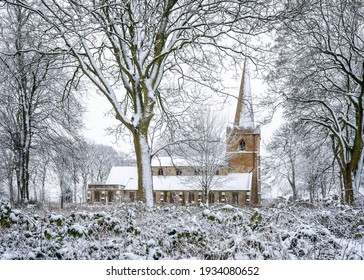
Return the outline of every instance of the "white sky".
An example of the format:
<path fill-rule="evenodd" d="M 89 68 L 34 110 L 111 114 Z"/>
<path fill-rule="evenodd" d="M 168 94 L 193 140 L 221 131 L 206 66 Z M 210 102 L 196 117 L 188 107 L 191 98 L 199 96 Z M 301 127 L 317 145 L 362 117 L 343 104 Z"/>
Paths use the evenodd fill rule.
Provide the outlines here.
<path fill-rule="evenodd" d="M 119 121 L 111 116 L 106 114 L 111 108 L 109 101 L 102 95 L 96 93 L 92 91 L 93 92 L 88 92 L 88 97 L 84 100 L 86 100 L 86 106 L 87 110 L 86 115 L 86 123 L 85 121 L 86 128 L 84 134 L 85 136 L 96 143 L 110 145 L 114 147 L 119 150 L 123 150 L 122 143 L 116 143 L 115 137 L 108 135 L 107 128 L 109 127 L 118 125 Z"/>

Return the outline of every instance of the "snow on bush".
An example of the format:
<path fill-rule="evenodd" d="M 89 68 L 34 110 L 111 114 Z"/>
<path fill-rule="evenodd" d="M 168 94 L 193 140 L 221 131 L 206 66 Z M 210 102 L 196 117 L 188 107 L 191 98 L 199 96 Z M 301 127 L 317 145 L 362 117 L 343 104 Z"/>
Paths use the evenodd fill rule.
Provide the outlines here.
<path fill-rule="evenodd" d="M 171 205 L 165 206 L 157 206 L 149 210 L 141 204 L 124 204 L 112 206 L 87 206 L 81 211 L 65 211 L 56 213 L 43 210 L 38 213 L 33 209 L 12 209 L 9 205 L 0 202 L 0 259 L 160 259 L 317 259 L 364 259 L 364 208 L 357 209 L 339 205 L 329 204 L 314 208 L 296 204 L 286 204 L 271 208 L 239 208 L 228 205 L 215 205 L 208 208 L 195 206 L 184 207 Z"/>

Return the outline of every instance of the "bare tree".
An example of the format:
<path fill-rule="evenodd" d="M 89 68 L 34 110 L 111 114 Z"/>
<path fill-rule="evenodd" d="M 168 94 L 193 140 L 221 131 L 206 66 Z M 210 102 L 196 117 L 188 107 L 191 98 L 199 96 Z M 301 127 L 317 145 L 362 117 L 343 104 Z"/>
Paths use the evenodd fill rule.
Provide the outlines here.
<path fill-rule="evenodd" d="M 45 145 L 40 149 L 36 149 L 36 154 L 31 158 L 32 162 L 32 169 L 30 173 L 32 180 L 34 189 L 38 189 L 39 194 L 38 199 L 34 198 L 34 200 L 40 202 L 44 204 L 47 202 L 46 196 L 47 190 L 46 181 L 48 177 L 50 170 L 51 160 L 47 145 Z"/>
<path fill-rule="evenodd" d="M 301 119 L 306 121 L 308 125 L 321 128 L 332 141 L 332 153 L 339 165 L 344 186 L 344 193 L 345 201 L 350 204 L 354 202 L 354 190 L 359 191 L 364 155 L 364 146 L 363 137 L 364 127 L 363 108 L 364 86 L 364 55 L 363 51 L 364 47 L 363 37 L 364 27 L 364 7 L 362 1 L 352 1 L 342 0 L 332 1 L 323 0 L 319 1 L 312 1 L 310 9 L 293 21 L 285 21 L 277 27 L 277 39 L 274 51 L 276 55 L 276 68 L 269 77 L 272 87 L 270 93 L 276 92 L 280 96 L 279 100 L 285 104 L 287 109 L 287 114 L 290 119 Z"/>
<path fill-rule="evenodd" d="M 13 183 L 14 175 L 14 164 L 13 155 L 6 147 L 6 145 L 0 145 L 0 197 L 8 197 L 10 202 L 12 206 L 16 200 L 16 196 L 15 198 L 16 193 L 14 189 L 14 181 Z"/>
<path fill-rule="evenodd" d="M 266 146 L 267 153 L 263 158 L 262 173 L 266 182 L 273 187 L 283 190 L 288 186 L 293 199 L 306 198 L 304 193 L 308 192 L 311 203 L 313 203 L 320 199 L 324 199 L 335 191 L 340 191 L 337 184 L 338 170 L 331 152 L 330 142 L 321 131 L 314 131 L 307 129 L 307 125 L 302 122 L 287 122 L 280 127 L 273 135 L 270 141 Z"/>
<path fill-rule="evenodd" d="M 266 146 L 268 153 L 263 159 L 263 172 L 265 179 L 274 185 L 285 185 L 285 181 L 287 183 L 292 192 L 292 197 L 295 201 L 298 197 L 298 192 L 300 183 L 299 176 L 302 169 L 300 165 L 302 162 L 302 145 L 301 136 L 297 131 L 297 126 L 288 123 L 284 125 L 275 132 L 270 142 Z"/>
<path fill-rule="evenodd" d="M 72 137 L 59 137 L 56 141 L 57 145 L 52 148 L 51 153 L 51 166 L 53 170 L 57 176 L 59 184 L 60 190 L 60 205 L 62 209 L 65 203 L 73 202 L 74 194 L 74 190 L 72 188 L 74 181 L 75 164 L 78 162 L 78 156 L 77 149 L 73 148 L 78 144 L 79 139 Z"/>
<path fill-rule="evenodd" d="M 186 151 L 184 154 L 186 160 L 195 170 L 194 183 L 197 189 L 201 191 L 204 197 L 204 200 L 208 206 L 209 200 L 209 195 L 210 191 L 222 184 L 226 183 L 227 179 L 223 175 L 223 170 L 227 171 L 228 154 L 226 152 L 226 120 L 220 116 L 219 116 L 217 112 L 208 111 L 207 113 L 203 113 L 195 119 L 192 125 L 192 133 L 191 141 L 188 142 L 188 147 L 182 148 L 186 145 L 179 146 L 180 149 L 182 146 L 181 152 Z"/>
<path fill-rule="evenodd" d="M 86 200 L 87 188 L 87 184 L 91 182 L 96 183 L 105 183 L 108 175 L 113 165 L 129 165 L 134 163 L 133 159 L 129 156 L 114 149 L 113 147 L 101 144 L 90 143 L 85 140 L 81 140 L 77 145 L 77 151 L 79 158 L 78 166 L 79 172 L 80 181 L 82 182 L 82 192 L 81 196 L 84 203 Z"/>
<path fill-rule="evenodd" d="M 31 11 L 20 6 L 1 6 L 0 11 L 2 17 L 0 21 L 1 30 L 0 57 L 0 66 L 2 70 L 0 77 L 0 93 L 1 97 L 0 108 L 1 119 L 0 124 L 0 132 L 4 140 L 3 144 L 12 155 L 13 162 L 8 166 L 14 168 L 20 203 L 28 202 L 30 198 L 29 186 L 32 180 L 30 172 L 36 170 L 37 164 L 33 159 L 44 145 L 52 139 L 78 129 L 82 126 L 81 118 L 83 110 L 80 101 L 75 97 L 75 92 L 68 82 L 73 77 L 66 72 L 67 61 L 64 56 L 60 58 L 52 55 L 41 53 L 48 43 L 42 38 L 44 34 L 40 27 L 42 25 L 40 19 Z"/>
<path fill-rule="evenodd" d="M 152 181 L 148 132 L 157 106 L 163 111 L 167 108 L 165 91 L 161 88 L 162 78 L 169 72 L 188 81 L 193 81 L 221 92 L 218 67 L 223 68 L 232 63 L 240 63 L 247 46 L 247 37 L 259 33 L 264 22 L 273 18 L 270 8 L 272 3 L 274 17 L 285 5 L 264 1 L 220 1 L 198 0 L 108 1 L 104 0 L 94 1 L 76 1 L 42 0 L 31 2 L 17 0 L 5 2 L 26 7 L 41 16 L 49 26 L 47 35 L 60 40 L 54 45 L 61 46 L 61 41 L 66 44 L 65 51 L 73 55 L 83 73 L 111 103 L 116 117 L 130 132 L 133 138 L 137 161 L 138 175 L 138 198 L 146 201 L 147 206 L 153 205 Z M 178 92 L 178 88 L 171 93 Z"/>
<path fill-rule="evenodd" d="M 302 179 L 304 185 L 304 189 L 308 191 L 311 204 L 314 203 L 322 199 L 326 199 L 329 195 L 335 195 L 340 194 L 341 189 L 337 186 L 340 186 L 339 178 L 339 174 L 336 169 L 335 163 L 333 163 L 333 159 L 330 154 L 328 149 L 324 148 L 321 150 L 312 151 L 316 153 L 310 157 L 304 158 L 306 159 L 304 167 L 307 167 L 303 170 Z"/>
<path fill-rule="evenodd" d="M 171 139 L 164 139 L 167 145 L 160 144 L 162 148 L 158 152 L 163 151 L 173 158 L 176 157 L 185 161 L 189 167 L 194 170 L 192 174 L 181 174 L 183 179 L 197 190 L 201 191 L 205 202 L 208 206 L 209 200 L 209 192 L 215 188 L 227 182 L 226 176 L 218 176 L 223 174 L 227 175 L 227 167 L 228 155 L 226 152 L 226 120 L 218 112 L 210 110 L 201 110 L 190 117 L 187 126 L 181 128 L 170 135 Z"/>

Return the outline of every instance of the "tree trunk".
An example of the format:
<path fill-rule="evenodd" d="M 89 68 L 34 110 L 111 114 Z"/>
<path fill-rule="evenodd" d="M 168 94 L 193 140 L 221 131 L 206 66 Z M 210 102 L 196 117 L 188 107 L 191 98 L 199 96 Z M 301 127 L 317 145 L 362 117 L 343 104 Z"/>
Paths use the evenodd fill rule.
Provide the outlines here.
<path fill-rule="evenodd" d="M 8 173 L 8 177 L 9 191 L 9 200 L 12 207 L 14 204 L 14 191 L 13 187 L 14 189 L 13 182 L 13 169 L 10 169 Z"/>
<path fill-rule="evenodd" d="M 61 209 L 65 208 L 64 207 L 64 198 L 63 194 L 61 194 L 60 205 Z"/>
<path fill-rule="evenodd" d="M 295 170 L 292 166 L 292 180 L 289 178 L 287 178 L 288 181 L 291 187 L 292 191 L 292 197 L 293 201 L 296 201 L 298 196 L 297 191 L 296 183 L 295 178 Z"/>
<path fill-rule="evenodd" d="M 294 184 L 290 186 L 292 187 L 292 189 L 293 197 L 292 197 L 295 202 L 298 198 L 297 189 L 295 184 Z"/>
<path fill-rule="evenodd" d="M 209 190 L 208 189 L 204 192 L 205 196 L 205 203 L 208 208 L 209 206 Z"/>
<path fill-rule="evenodd" d="M 81 176 L 83 177 L 82 192 L 82 202 L 85 202 L 83 203 L 87 202 L 87 175 L 83 175 L 85 176 Z"/>
<path fill-rule="evenodd" d="M 46 173 L 47 172 L 46 163 L 43 168 L 42 177 L 41 182 L 42 180 L 42 189 L 41 200 L 44 206 L 45 200 L 45 189 Z"/>
<path fill-rule="evenodd" d="M 137 197 L 139 201 L 145 202 L 147 207 L 153 207 L 153 187 L 152 172 L 151 163 L 150 150 L 148 142 L 146 133 L 143 135 L 139 129 L 135 129 L 133 132 L 134 147 L 135 149 L 137 165 L 138 179 L 138 188 Z"/>
<path fill-rule="evenodd" d="M 75 171 L 74 170 L 73 179 L 73 202 L 76 203 L 77 203 L 77 175 Z"/>
<path fill-rule="evenodd" d="M 345 203 L 352 205 L 354 201 L 353 181 L 353 176 L 352 171 L 348 166 L 343 172 L 343 179 L 344 195 Z"/>
<path fill-rule="evenodd" d="M 310 203 L 313 204 L 314 204 L 314 188 L 311 186 L 309 189 Z"/>
<path fill-rule="evenodd" d="M 27 152 L 22 149 L 21 148 L 18 152 L 18 160 L 17 165 L 18 163 L 16 175 L 17 175 L 17 180 L 18 190 L 20 194 L 20 204 L 24 204 L 25 202 L 29 201 L 29 152 Z"/>

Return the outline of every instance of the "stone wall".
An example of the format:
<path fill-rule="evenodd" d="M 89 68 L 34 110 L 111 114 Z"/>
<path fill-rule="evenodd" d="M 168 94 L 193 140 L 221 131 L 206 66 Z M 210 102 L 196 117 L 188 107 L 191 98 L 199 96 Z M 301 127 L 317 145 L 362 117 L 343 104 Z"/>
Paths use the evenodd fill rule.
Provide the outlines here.
<path fill-rule="evenodd" d="M 167 204 L 192 205 L 199 205 L 199 202 L 206 203 L 205 199 L 201 191 L 153 191 L 153 197 L 155 204 Z M 112 204 L 124 202 L 136 202 L 137 191 L 109 190 L 100 190 L 94 189 L 88 191 L 88 202 L 92 204 L 94 203 L 105 204 Z M 239 206 L 245 206 L 249 204 L 249 191 L 210 191 L 210 198 L 214 197 L 212 202 L 210 199 L 210 204 L 220 203 L 223 204 L 229 204 Z M 237 201 L 232 197 L 236 197 Z"/>

